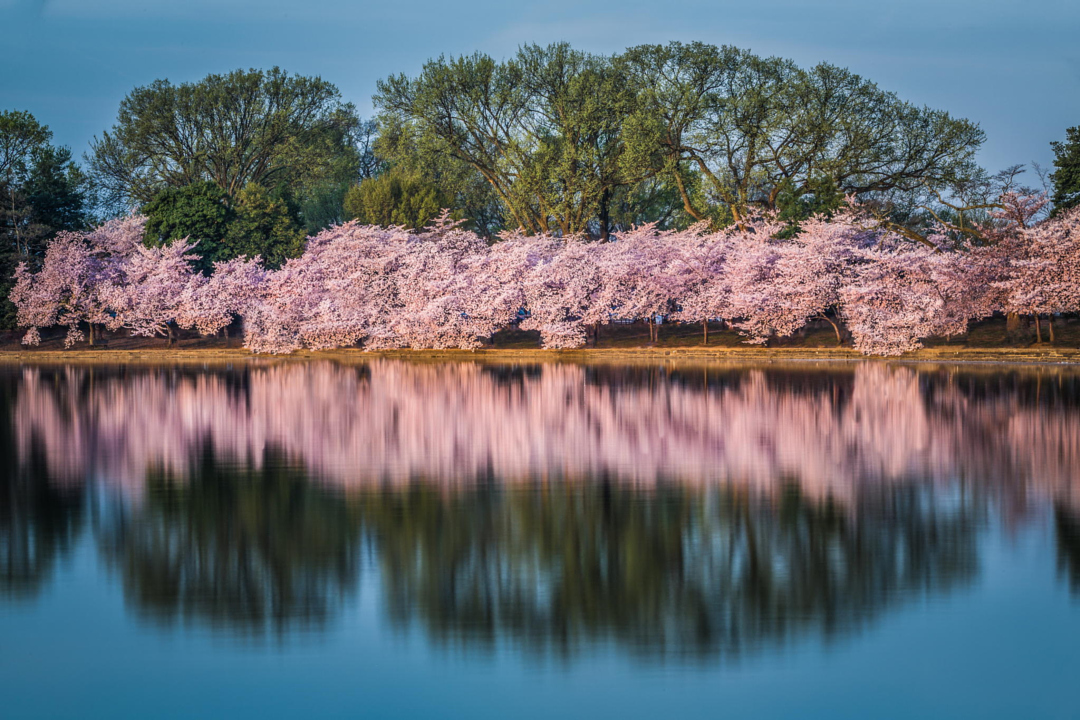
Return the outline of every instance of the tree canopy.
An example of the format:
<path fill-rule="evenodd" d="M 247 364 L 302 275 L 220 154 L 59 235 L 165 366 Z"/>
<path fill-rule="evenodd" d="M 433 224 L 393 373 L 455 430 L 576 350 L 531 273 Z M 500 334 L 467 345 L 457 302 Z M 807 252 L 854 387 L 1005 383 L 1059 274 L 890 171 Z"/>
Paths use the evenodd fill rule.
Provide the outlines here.
<path fill-rule="evenodd" d="M 238 70 L 222 75 L 212 73 L 199 82 L 176 85 L 164 79 L 133 90 L 121 103 L 115 126 L 93 141 L 89 163 L 93 175 L 114 202 L 144 204 L 165 188 L 186 186 L 199 181 L 213 181 L 231 197 L 251 182 L 268 187 L 284 181 L 300 193 L 325 181 L 351 182 L 358 171 L 359 157 L 352 138 L 360 125 L 353 106 L 342 101 L 336 86 L 320 78 L 292 75 L 276 67 L 269 70 Z"/>
<path fill-rule="evenodd" d="M 199 242 L 194 251 L 200 258 L 197 265 L 205 274 L 213 270 L 213 263 L 227 261 L 242 256 L 252 257 L 261 256 L 267 266 L 278 267 L 290 257 L 297 257 L 303 249 L 304 232 L 291 215 L 285 201 L 257 184 L 249 183 L 232 198 L 215 182 L 199 181 L 186 186 L 165 189 L 142 208 L 146 215 L 146 245 L 156 246 L 183 239 Z"/>
<path fill-rule="evenodd" d="M 1056 169 L 1051 176 L 1053 187 L 1052 201 L 1056 211 L 1077 207 L 1080 203 L 1080 125 L 1067 129 L 1065 142 L 1051 142 L 1055 155 L 1054 165 Z"/>
<path fill-rule="evenodd" d="M 757 209 L 797 212 L 835 207 L 845 193 L 888 204 L 911 194 L 946 190 L 979 171 L 972 158 L 985 137 L 978 125 L 941 111 L 914 105 L 847 70 L 825 63 L 806 70 L 782 58 L 762 58 L 742 49 L 699 43 L 637 46 L 615 56 L 589 55 L 562 43 L 545 47 L 523 46 L 513 58 L 501 63 L 484 54 L 431 60 L 414 78 L 401 74 L 380 81 L 374 100 L 385 125 L 406 125 L 440 152 L 472 167 L 491 185 L 513 224 L 528 233 L 589 233 L 603 239 L 618 221 L 615 209 L 648 206 L 665 197 L 670 206 L 639 220 L 689 223 L 709 219 L 715 226 L 743 222 Z"/>
<path fill-rule="evenodd" d="M 35 267 L 44 253 L 46 244 L 58 231 L 79 229 L 88 223 L 88 189 L 86 176 L 72 160 L 70 149 L 52 145 L 52 132 L 28 111 L 0 111 L 0 329 L 15 328 L 15 309 L 7 297 L 13 285 L 12 276 L 18 263 L 26 262 Z"/>

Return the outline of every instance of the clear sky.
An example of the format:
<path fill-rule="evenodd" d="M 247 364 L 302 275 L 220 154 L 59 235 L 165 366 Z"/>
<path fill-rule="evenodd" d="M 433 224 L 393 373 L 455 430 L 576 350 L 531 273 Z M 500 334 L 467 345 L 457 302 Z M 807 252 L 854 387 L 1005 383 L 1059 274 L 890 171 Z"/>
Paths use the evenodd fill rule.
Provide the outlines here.
<path fill-rule="evenodd" d="M 610 53 L 634 44 L 697 40 L 747 48 L 759 54 L 786 56 L 806 66 L 823 60 L 847 67 L 910 100 L 978 121 L 989 137 L 980 159 L 989 170 L 1034 160 L 1048 166 L 1052 157 L 1048 142 L 1064 138 L 1065 127 L 1080 125 L 1080 0 L 805 0 L 621 0 L 555 0 L 533 4 L 508 0 L 383 0 L 377 3 L 335 0 L 0 0 L 0 109 L 27 109 L 55 131 L 55 140 L 83 154 L 91 137 L 112 125 L 119 102 L 134 87 L 162 77 L 178 83 L 237 68 L 279 66 L 293 72 L 320 76 L 334 83 L 367 116 L 376 80 L 396 72 L 416 72 L 428 57 L 481 50 L 499 58 L 512 54 L 521 43 L 565 41 L 588 51 Z"/>

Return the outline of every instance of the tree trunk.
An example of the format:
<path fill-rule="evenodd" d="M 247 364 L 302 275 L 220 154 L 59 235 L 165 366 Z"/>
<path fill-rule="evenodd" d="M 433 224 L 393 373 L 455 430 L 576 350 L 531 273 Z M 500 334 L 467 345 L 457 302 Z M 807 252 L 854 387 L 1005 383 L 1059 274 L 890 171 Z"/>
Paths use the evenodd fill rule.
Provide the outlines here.
<path fill-rule="evenodd" d="M 834 330 L 835 335 L 837 340 L 837 347 L 842 347 L 843 343 L 842 337 L 837 323 L 834 322 L 828 317 L 823 312 L 819 317 L 826 320 L 830 324 Z"/>
<path fill-rule="evenodd" d="M 1042 344 L 1041 331 L 1041 324 L 1039 314 L 1035 312 L 1034 316 L 1036 329 L 1037 344 Z"/>
<path fill-rule="evenodd" d="M 1049 342 L 1054 345 L 1055 342 L 1055 337 L 1054 330 L 1052 322 L 1052 313 L 1048 315 L 1048 324 Z"/>
<path fill-rule="evenodd" d="M 683 204 L 684 210 L 697 221 L 701 221 L 706 218 L 696 211 L 693 207 L 681 176 L 681 172 L 676 167 L 674 174 L 676 182 Z"/>
<path fill-rule="evenodd" d="M 1006 327 L 1007 333 L 1013 334 L 1019 332 L 1021 325 L 1021 319 L 1019 313 L 1011 312 L 1006 314 Z"/>
<path fill-rule="evenodd" d="M 709 324 L 708 319 L 705 319 L 703 323 L 704 331 L 704 345 L 707 346 L 708 344 L 708 338 Z"/>
<path fill-rule="evenodd" d="M 13 228 L 15 232 L 16 246 L 16 254 L 23 254 L 21 246 L 21 238 L 18 221 L 16 214 L 15 196 L 14 183 L 9 187 L 12 212 L 11 220 Z M 29 254 L 28 252 L 24 254 Z"/>
<path fill-rule="evenodd" d="M 605 188 L 602 193 L 600 201 L 600 205 L 598 215 L 599 227 L 599 238 L 600 242 L 607 242 L 609 239 L 610 213 L 610 200 L 611 194 L 609 189 Z"/>
<path fill-rule="evenodd" d="M 172 347 L 174 340 L 174 335 L 172 326 L 171 322 L 166 322 L 167 338 L 167 347 Z"/>
<path fill-rule="evenodd" d="M 601 324 L 598 320 L 594 325 L 594 347 L 598 347 L 600 340 L 600 328 Z"/>
<path fill-rule="evenodd" d="M 89 339 L 89 344 L 91 347 L 95 345 L 94 323 L 88 321 L 89 331 L 88 337 Z"/>

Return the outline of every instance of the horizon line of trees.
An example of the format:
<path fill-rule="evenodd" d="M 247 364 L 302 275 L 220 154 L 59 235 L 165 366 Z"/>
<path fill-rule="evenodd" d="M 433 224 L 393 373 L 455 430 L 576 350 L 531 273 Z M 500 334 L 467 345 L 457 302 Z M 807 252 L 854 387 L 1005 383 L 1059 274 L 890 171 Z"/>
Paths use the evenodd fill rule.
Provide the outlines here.
<path fill-rule="evenodd" d="M 53 146 L 49 129 L 24 111 L 0 111 L 0 232 L 3 236 L 0 327 L 14 329 L 16 310 L 7 299 L 18 262 L 40 269 L 49 242 L 60 232 L 85 230 L 135 209 L 147 217 L 142 241 L 148 246 L 194 241 L 195 267 L 209 275 L 216 263 L 258 255 L 271 270 L 304 253 L 305 238 L 348 220 L 419 231 L 445 210 L 489 243 L 507 232 L 600 240 L 648 223 L 668 231 L 706 222 L 711 230 L 749 227 L 754 217 L 765 213 L 783 223 L 791 237 L 811 215 L 836 213 L 852 197 L 879 227 L 930 247 L 942 227 L 969 246 L 993 242 L 1003 197 L 1037 192 L 1021 183 L 1021 165 L 991 175 L 974 162 L 985 135 L 977 124 L 936 109 L 915 106 L 848 70 L 824 63 L 810 68 L 728 46 L 674 43 L 633 47 L 614 55 L 592 55 L 565 44 L 523 46 L 510 58 L 499 62 L 484 54 L 432 59 L 416 75 L 394 75 L 378 82 L 374 119 L 362 120 L 331 82 L 280 70 L 238 70 L 179 85 L 163 79 L 133 90 L 120 104 L 115 126 L 94 139 L 82 169 L 69 149 Z M 1052 142 L 1056 169 L 1049 175 L 1034 167 L 1053 202 L 1042 213 L 1060 212 L 1080 203 L 1080 132 L 1068 128 L 1064 142 Z"/>

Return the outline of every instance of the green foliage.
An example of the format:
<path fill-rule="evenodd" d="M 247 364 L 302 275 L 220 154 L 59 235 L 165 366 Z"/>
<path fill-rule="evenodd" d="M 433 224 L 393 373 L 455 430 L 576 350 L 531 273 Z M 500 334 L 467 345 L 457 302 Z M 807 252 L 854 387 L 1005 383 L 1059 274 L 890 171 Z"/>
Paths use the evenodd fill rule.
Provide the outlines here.
<path fill-rule="evenodd" d="M 309 234 L 315 234 L 319 231 L 332 225 L 340 224 L 347 219 L 344 204 L 345 197 L 350 185 L 346 183 L 328 181 L 309 188 L 307 192 L 298 202 L 295 214 L 302 218 L 305 231 Z"/>
<path fill-rule="evenodd" d="M 844 205 L 845 195 L 833 178 L 825 176 L 817 176 L 809 179 L 805 184 L 798 187 L 793 182 L 786 180 L 782 183 L 776 199 L 776 208 L 778 218 L 794 226 L 800 222 L 818 214 L 830 214 Z"/>
<path fill-rule="evenodd" d="M 24 111 L 1 111 L 0 116 L 0 179 L 7 187 L 15 187 L 25 182 L 32 166 L 34 154 L 49 144 L 52 134 L 48 127 L 40 124 L 32 114 Z"/>
<path fill-rule="evenodd" d="M 225 261 L 244 255 L 250 257 L 261 255 L 268 266 L 278 268 L 287 258 L 299 256 L 303 248 L 304 233 L 289 211 L 286 201 L 255 184 L 248 184 L 232 201 L 221 187 L 210 181 L 199 181 L 183 187 L 165 189 L 142 209 L 147 216 L 146 243 L 150 245 L 168 243 L 177 239 L 187 238 L 200 241 L 195 251 L 202 258 L 198 268 L 205 273 L 211 272 L 214 262 Z"/>
<path fill-rule="evenodd" d="M 227 195 L 221 187 L 210 181 L 197 181 L 186 186 L 164 189 L 141 209 L 147 217 L 145 243 L 151 246 L 170 243 L 174 240 L 187 238 L 199 242 L 196 251 L 203 259 L 199 269 L 209 273 L 214 259 L 219 259 L 219 246 L 226 233 L 232 217 Z"/>
<path fill-rule="evenodd" d="M 53 231 L 79 229 L 87 224 L 87 179 L 81 169 L 71 161 L 71 151 L 67 148 L 48 146 L 36 152 L 34 165 L 24 186 L 24 192 L 31 209 L 30 218 L 32 223 L 49 228 Z"/>
<path fill-rule="evenodd" d="M 395 169 L 365 180 L 347 191 L 344 203 L 346 217 L 370 224 L 385 226 L 404 226 L 411 229 L 418 229 L 426 226 L 445 208 L 453 203 L 434 184 L 422 178 Z"/>
<path fill-rule="evenodd" d="M 1054 165 L 1056 169 L 1051 175 L 1053 190 L 1052 200 L 1055 213 L 1065 209 L 1076 207 L 1080 204 L 1080 126 L 1066 129 L 1066 140 L 1062 142 L 1051 142 L 1055 155 Z"/>
<path fill-rule="evenodd" d="M 250 182 L 269 187 L 285 181 L 299 197 L 325 181 L 350 182 L 356 177 L 360 160 L 353 139 L 360 125 L 352 105 L 343 103 L 336 87 L 322 79 L 289 74 L 276 67 L 268 71 L 238 70 L 225 75 L 209 75 L 199 82 L 174 85 L 163 79 L 133 90 L 121 103 L 116 125 L 93 142 L 90 164 L 93 175 L 114 203 L 147 202 L 167 187 L 185 187 L 199 181 L 215 181 L 231 198 Z"/>
<path fill-rule="evenodd" d="M 822 64 L 806 70 L 782 58 L 762 58 L 743 50 L 700 43 L 639 46 L 613 57 L 588 55 L 562 43 L 546 47 L 526 46 L 502 64 L 483 54 L 429 61 L 415 78 L 397 75 L 380 82 L 374 99 L 385 129 L 416 138 L 415 144 L 467 165 L 490 185 L 509 222 L 527 232 L 586 233 L 600 238 L 629 221 L 681 225 L 708 219 L 714 226 L 743 220 L 757 210 L 786 212 L 793 217 L 834 206 L 837 192 L 893 204 L 912 194 L 948 190 L 978 172 L 972 157 L 984 139 L 977 125 L 942 112 L 912 105 L 843 68 Z M 821 178 L 829 178 L 833 187 L 822 195 Z"/>
<path fill-rule="evenodd" d="M 581 233 L 594 228 L 603 236 L 608 230 L 612 199 L 617 189 L 631 182 L 620 159 L 624 147 L 618 127 L 634 102 L 634 93 L 608 59 L 576 51 L 564 43 L 546 47 L 524 46 L 512 60 L 500 64 L 483 54 L 447 60 L 442 58 L 428 62 L 418 77 L 395 76 L 380 82 L 374 101 L 391 123 L 405 124 L 426 143 L 473 168 L 489 183 L 514 224 L 529 232 Z"/>
<path fill-rule="evenodd" d="M 288 259 L 299 256 L 303 250 L 305 234 L 290 214 L 284 200 L 273 196 L 261 186 L 249 184 L 238 193 L 233 208 L 233 217 L 222 240 L 213 256 L 213 260 L 220 261 L 232 259 L 241 255 L 251 257 L 261 255 L 267 267 L 278 268 Z"/>
<path fill-rule="evenodd" d="M 636 115 L 626 121 L 630 159 L 680 180 L 687 167 L 697 169 L 707 187 L 709 202 L 726 206 L 734 221 L 741 222 L 754 206 L 778 211 L 781 194 L 797 199 L 816 194 L 815 185 L 823 177 L 831 178 L 839 192 L 879 198 L 950 187 L 978 170 L 972 158 L 985 137 L 978 126 L 940 111 L 916 107 L 847 70 L 823 63 L 806 71 L 782 58 L 762 58 L 733 47 L 674 43 L 631 48 L 617 59 L 639 90 L 640 105 Z M 685 191 L 681 193 L 687 211 L 703 220 L 710 212 Z"/>
<path fill-rule="evenodd" d="M 466 227 L 489 239 L 504 227 L 503 207 L 493 188 L 475 168 L 444 150 L 446 145 L 436 138 L 420 133 L 414 125 L 404 122 L 392 115 L 385 114 L 379 118 L 378 136 L 372 143 L 371 177 L 390 170 L 436 187 L 455 217 L 466 219 Z"/>
<path fill-rule="evenodd" d="M 52 134 L 48 127 L 39 123 L 30 113 L 19 111 L 0 111 L 0 329 L 15 329 L 15 308 L 7 298 L 13 284 L 12 275 L 19 262 L 26 262 L 34 268 L 44 254 L 46 244 L 59 231 L 80 229 L 88 223 L 87 202 L 87 179 L 71 158 L 70 149 L 51 145 Z"/>

